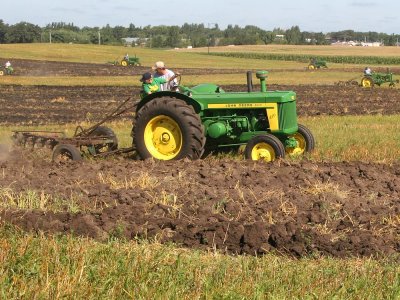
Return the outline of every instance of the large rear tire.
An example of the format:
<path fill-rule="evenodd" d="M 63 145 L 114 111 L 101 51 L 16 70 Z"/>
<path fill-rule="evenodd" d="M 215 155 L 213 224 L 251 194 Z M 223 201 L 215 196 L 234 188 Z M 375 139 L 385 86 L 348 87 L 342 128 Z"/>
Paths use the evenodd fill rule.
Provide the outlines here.
<path fill-rule="evenodd" d="M 126 60 L 122 60 L 121 63 L 121 65 L 125 67 L 128 66 L 128 62 Z"/>
<path fill-rule="evenodd" d="M 295 147 L 286 147 L 286 154 L 290 156 L 291 157 L 296 157 L 302 155 L 306 152 L 312 152 L 315 147 L 315 141 L 314 137 L 312 133 L 306 126 L 299 124 L 298 125 L 298 130 L 295 134 L 287 136 L 289 137 L 287 138 L 293 138 L 297 141 L 297 146 Z"/>
<path fill-rule="evenodd" d="M 374 83 L 371 77 L 367 76 L 366 76 L 362 78 L 361 82 L 361 86 L 367 88 L 372 88 L 374 85 Z"/>
<path fill-rule="evenodd" d="M 271 134 L 266 134 L 264 135 L 259 135 L 254 137 L 249 140 L 246 146 L 245 151 L 245 158 L 253 160 L 263 160 L 269 162 L 273 161 L 279 158 L 284 158 L 285 154 L 285 150 L 283 145 L 281 141 L 276 137 Z"/>
<path fill-rule="evenodd" d="M 196 159 L 200 158 L 204 150 L 205 140 L 204 130 L 199 115 L 195 113 L 194 108 L 182 100 L 167 98 L 156 98 L 147 103 L 137 112 L 136 121 L 134 129 L 134 141 L 138 154 L 142 159 L 153 158 L 161 160 L 176 160 L 185 158 Z"/>

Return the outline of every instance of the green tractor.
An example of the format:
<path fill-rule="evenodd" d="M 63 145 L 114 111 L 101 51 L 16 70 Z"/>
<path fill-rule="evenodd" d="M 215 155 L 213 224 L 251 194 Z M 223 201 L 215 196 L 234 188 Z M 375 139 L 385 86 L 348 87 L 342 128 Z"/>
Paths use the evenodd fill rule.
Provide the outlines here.
<path fill-rule="evenodd" d="M 226 92 L 220 87 L 214 84 L 201 84 L 191 88 L 180 85 L 177 91 L 161 91 L 146 96 L 137 104 L 135 124 L 132 130 L 133 142 L 140 157 L 144 159 L 151 158 L 162 160 L 174 160 L 186 158 L 193 159 L 201 158 L 204 154 L 228 148 L 244 152 L 246 159 L 271 161 L 287 156 L 296 157 L 314 149 L 315 143 L 314 138 L 310 130 L 306 127 L 297 123 L 296 102 L 296 94 L 292 91 L 267 91 L 266 82 L 268 71 L 257 71 L 256 76 L 260 81 L 260 91 L 253 91 L 252 72 L 247 72 L 247 92 Z"/>
<path fill-rule="evenodd" d="M 318 60 L 314 58 L 313 60 L 312 58 L 307 68 L 310 70 L 312 70 L 324 68 L 328 68 L 326 62 L 327 61 L 319 60 Z"/>
<path fill-rule="evenodd" d="M 391 74 L 388 68 L 386 73 L 377 73 L 373 72 L 370 74 L 364 74 L 363 78 L 361 80 L 361 86 L 367 88 L 371 88 L 375 85 L 379 86 L 384 83 L 389 83 L 390 88 L 391 87 L 395 87 L 395 83 L 399 83 L 399 80 L 394 80 L 393 78 L 393 74 Z"/>
<path fill-rule="evenodd" d="M 11 75 L 15 72 L 14 71 L 13 67 L 9 66 L 10 67 L 5 68 L 7 67 L 0 67 L 0 76 L 7 75 Z"/>
<path fill-rule="evenodd" d="M 126 56 L 121 60 L 115 59 L 117 60 L 109 62 L 109 64 L 116 65 L 120 65 L 125 67 L 128 66 L 141 66 L 141 64 L 139 58 L 135 55 L 134 57 L 130 57 Z"/>

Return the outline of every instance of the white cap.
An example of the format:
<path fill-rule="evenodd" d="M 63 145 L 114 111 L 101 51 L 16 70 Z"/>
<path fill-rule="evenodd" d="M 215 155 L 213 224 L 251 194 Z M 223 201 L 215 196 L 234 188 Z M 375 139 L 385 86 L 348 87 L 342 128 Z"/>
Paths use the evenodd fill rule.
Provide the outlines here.
<path fill-rule="evenodd" d="M 151 68 L 155 70 L 156 69 L 161 68 L 165 68 L 165 66 L 164 62 L 160 61 L 157 61 L 153 67 Z"/>

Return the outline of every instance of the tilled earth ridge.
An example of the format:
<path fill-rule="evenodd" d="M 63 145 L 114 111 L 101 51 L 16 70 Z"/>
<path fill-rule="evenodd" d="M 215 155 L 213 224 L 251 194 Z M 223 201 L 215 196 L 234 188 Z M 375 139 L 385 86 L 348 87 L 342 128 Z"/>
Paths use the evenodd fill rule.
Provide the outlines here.
<path fill-rule="evenodd" d="M 0 105 L 1 109 L 0 124 L 36 125 L 51 124 L 61 124 L 85 121 L 97 121 L 103 118 L 105 113 L 112 111 L 124 100 L 131 96 L 134 101 L 138 100 L 140 87 L 78 86 L 34 86 L 2 85 L 0 91 Z M 377 114 L 388 115 L 400 113 L 400 89 L 377 88 L 369 90 L 354 86 L 323 86 L 311 85 L 289 86 L 268 85 L 269 90 L 294 90 L 297 94 L 297 108 L 299 116 L 336 115 L 358 115 Z M 246 92 L 246 85 L 221 86 L 227 91 Z M 132 119 L 132 111 L 121 116 L 121 119 Z M 254 89 L 260 89 L 257 85 Z"/>
<path fill-rule="evenodd" d="M 102 63 L 82 63 L 38 60 L 5 58 L 0 58 L 0 61 L 12 60 L 11 61 L 15 70 L 14 76 L 119 76 L 140 75 L 150 70 L 151 66 L 131 66 L 125 67 L 112 65 L 106 62 Z M 234 74 L 239 73 L 244 74 L 249 70 L 239 69 L 226 69 L 204 68 L 177 68 L 173 66 L 168 66 L 174 70 L 183 74 L 190 75 L 221 74 Z M 343 72 L 360 72 L 360 76 L 361 78 L 363 69 L 355 67 L 356 68 L 344 68 L 326 69 L 318 70 L 318 72 L 342 71 Z M 306 72 L 311 72 L 307 68 L 307 64 L 305 64 L 303 69 L 273 69 L 273 72 L 297 72 L 301 71 Z M 374 72 L 379 72 L 386 73 L 387 67 L 382 66 L 378 68 L 374 68 Z M 400 74 L 400 68 L 391 68 L 390 71 L 395 74 Z"/>
<path fill-rule="evenodd" d="M 275 252 L 299 257 L 324 255 L 337 257 L 390 255 L 400 252 L 400 164 L 388 165 L 358 162 L 318 163 L 305 160 L 298 162 L 279 161 L 269 164 L 257 161 L 230 160 L 211 158 L 195 161 L 137 161 L 126 159 L 87 161 L 80 163 L 55 164 L 37 154 L 14 149 L 9 155 L 0 162 L 0 180 L 2 188 L 11 188 L 15 194 L 35 190 L 42 198 L 51 199 L 48 204 L 58 199 L 72 199 L 79 212 L 73 214 L 66 204 L 58 208 L 57 212 L 41 209 L 27 210 L 12 208 L 0 210 L 0 221 L 12 223 L 27 231 L 43 231 L 49 234 L 68 233 L 103 240 L 113 236 L 130 239 L 154 239 L 163 243 L 172 242 L 184 247 L 204 249 L 215 249 L 232 254 L 260 254 Z"/>

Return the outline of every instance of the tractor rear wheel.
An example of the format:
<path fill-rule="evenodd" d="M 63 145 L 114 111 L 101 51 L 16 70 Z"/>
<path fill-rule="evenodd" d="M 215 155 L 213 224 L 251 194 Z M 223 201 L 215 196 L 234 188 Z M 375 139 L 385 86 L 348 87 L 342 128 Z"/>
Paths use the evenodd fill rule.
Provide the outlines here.
<path fill-rule="evenodd" d="M 374 83 L 371 77 L 366 76 L 362 78 L 361 82 L 361 86 L 364 87 L 369 88 L 373 87 Z"/>
<path fill-rule="evenodd" d="M 279 158 L 284 158 L 285 154 L 285 150 L 283 145 L 281 141 L 276 137 L 271 134 L 266 134 L 264 135 L 259 135 L 254 137 L 249 140 L 246 146 L 245 151 L 245 158 L 253 160 L 263 160 L 269 162 L 273 161 Z"/>
<path fill-rule="evenodd" d="M 121 65 L 125 67 L 128 66 L 128 62 L 126 60 L 122 60 L 121 63 Z"/>
<path fill-rule="evenodd" d="M 56 162 L 67 161 L 78 161 L 82 160 L 81 152 L 75 146 L 68 144 L 59 144 L 53 149 L 52 160 L 52 161 Z"/>
<path fill-rule="evenodd" d="M 0 76 L 3 76 L 4 75 L 4 71 L 0 70 Z"/>
<path fill-rule="evenodd" d="M 104 126 L 98 126 L 94 131 L 90 133 L 89 137 L 104 137 L 109 138 L 110 142 L 102 144 L 94 145 L 95 153 L 96 154 L 113 151 L 117 149 L 118 149 L 118 140 L 114 132 L 111 128 Z"/>
<path fill-rule="evenodd" d="M 192 106 L 181 100 L 168 98 L 157 98 L 145 104 L 137 113 L 134 131 L 134 141 L 138 154 L 142 159 L 153 158 L 161 160 L 176 160 L 185 158 L 196 159 L 200 158 L 204 151 L 205 139 L 204 129 L 199 116 L 194 110 Z"/>
<path fill-rule="evenodd" d="M 286 147 L 286 154 L 290 156 L 291 157 L 296 157 L 301 155 L 305 153 L 306 152 L 310 152 L 314 149 L 315 145 L 315 140 L 313 135 L 309 129 L 305 126 L 300 124 L 298 124 L 298 131 L 294 134 L 293 135 L 289 135 L 288 138 L 290 138 L 295 139 L 297 143 L 297 147 Z"/>
<path fill-rule="evenodd" d="M 308 67 L 309 70 L 314 70 L 315 68 L 316 67 L 312 64 L 309 64 Z"/>

